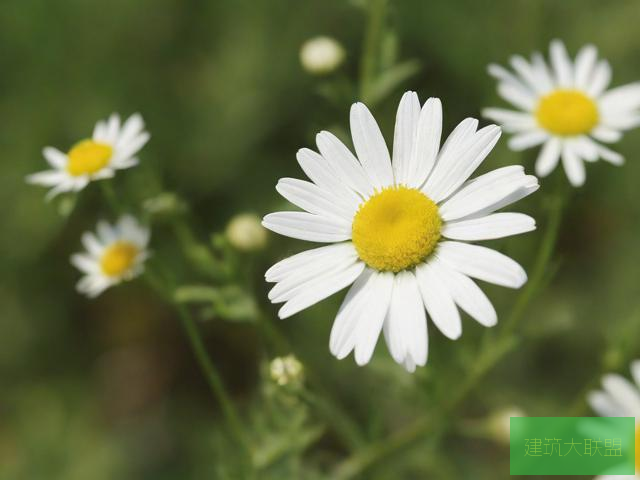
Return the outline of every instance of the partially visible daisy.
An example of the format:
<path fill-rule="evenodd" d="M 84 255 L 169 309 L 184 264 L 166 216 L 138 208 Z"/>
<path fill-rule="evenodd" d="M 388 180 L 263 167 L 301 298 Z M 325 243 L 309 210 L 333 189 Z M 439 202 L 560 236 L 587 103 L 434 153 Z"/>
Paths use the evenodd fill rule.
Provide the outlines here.
<path fill-rule="evenodd" d="M 623 480 L 640 479 L 640 360 L 634 360 L 630 366 L 631 374 L 635 384 L 618 374 L 606 374 L 602 380 L 603 390 L 593 391 L 588 394 L 587 401 L 595 412 L 604 417 L 635 417 L 636 428 L 635 433 L 635 448 L 636 474 L 626 476 L 622 475 L 606 475 L 597 477 L 598 480 Z"/>
<path fill-rule="evenodd" d="M 102 220 L 97 224 L 97 234 L 90 232 L 83 233 L 82 240 L 86 252 L 72 255 L 71 263 L 86 275 L 77 283 L 77 290 L 91 298 L 96 297 L 106 289 L 123 281 L 129 280 L 143 272 L 145 260 L 150 256 L 147 248 L 150 237 L 149 229 L 139 224 L 135 218 L 129 215 L 123 215 L 114 226 Z"/>
<path fill-rule="evenodd" d="M 29 175 L 26 179 L 29 183 L 52 187 L 47 196 L 47 200 L 63 192 L 79 191 L 86 187 L 90 181 L 104 179 L 113 177 L 116 170 L 129 168 L 138 164 L 138 159 L 134 156 L 146 144 L 150 137 L 149 133 L 144 129 L 144 123 L 141 115 L 135 114 L 128 118 L 122 125 L 118 114 L 113 113 L 108 120 L 100 121 L 96 124 L 91 138 L 82 140 L 77 143 L 66 153 L 50 146 L 43 149 L 43 155 L 53 169 Z"/>
<path fill-rule="evenodd" d="M 402 98 L 397 112 L 393 153 L 393 163 L 378 125 L 365 105 L 358 102 L 351 107 L 351 133 L 358 158 L 330 132 L 321 132 L 315 137 L 320 154 L 308 149 L 299 150 L 297 160 L 311 182 L 290 178 L 281 179 L 275 188 L 282 196 L 305 211 L 272 213 L 263 218 L 263 226 L 275 232 L 297 239 L 332 244 L 303 252 L 279 262 L 266 272 L 266 281 L 277 283 L 268 294 L 273 303 L 285 302 L 278 312 L 281 318 L 289 317 L 352 284 L 334 321 L 330 341 L 330 351 L 341 360 L 354 350 L 356 362 L 361 366 L 369 361 L 382 330 L 392 357 L 410 372 L 427 362 L 427 312 L 436 327 L 451 339 L 459 338 L 462 327 L 458 306 L 486 327 L 497 322 L 496 312 L 486 296 L 470 277 L 512 288 L 520 288 L 528 278 L 520 265 L 497 251 L 467 243 L 510 236 L 533 230 L 536 222 L 524 213 L 493 213 L 538 189 L 537 178 L 525 174 L 521 166 L 504 167 L 468 180 L 499 140 L 500 128 L 492 124 L 477 131 L 478 121 L 469 117 L 459 124 L 441 147 L 442 111 L 440 100 L 431 97 L 422 107 L 415 92 L 406 92 Z"/>
<path fill-rule="evenodd" d="M 584 184 L 586 177 L 584 162 L 594 162 L 600 158 L 615 165 L 621 165 L 624 160 L 622 156 L 601 144 L 620 141 L 623 132 L 640 125 L 640 81 L 606 91 L 611 79 L 611 68 L 607 60 L 598 60 L 596 47 L 587 44 L 578 52 L 575 61 L 571 60 L 563 43 L 555 39 L 550 46 L 550 68 L 539 52 L 533 54 L 530 62 L 518 55 L 512 56 L 511 61 L 515 74 L 496 64 L 489 65 L 488 72 L 498 80 L 498 94 L 521 111 L 515 111 L 489 107 L 482 112 L 484 116 L 501 124 L 505 131 L 515 134 L 508 143 L 511 149 L 517 151 L 543 145 L 536 161 L 535 169 L 538 176 L 544 177 L 554 170 L 560 159 L 570 183 L 576 187 Z"/>

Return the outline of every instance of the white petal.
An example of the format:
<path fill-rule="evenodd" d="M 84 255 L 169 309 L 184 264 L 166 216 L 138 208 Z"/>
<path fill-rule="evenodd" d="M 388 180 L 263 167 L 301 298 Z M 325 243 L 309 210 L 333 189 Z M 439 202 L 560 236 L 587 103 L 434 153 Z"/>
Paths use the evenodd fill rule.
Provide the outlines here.
<path fill-rule="evenodd" d="M 319 154 L 309 149 L 304 148 L 298 151 L 297 155 L 297 159 L 301 167 L 305 173 L 316 185 L 325 190 L 340 198 L 342 202 L 359 204 L 362 199 L 350 188 L 338 176 L 331 168 L 328 162 Z"/>
<path fill-rule="evenodd" d="M 608 374 L 603 377 L 602 382 L 604 389 L 615 401 L 617 403 L 623 407 L 626 413 L 626 416 L 640 416 L 640 394 L 636 388 L 626 379 L 620 375 L 616 374 Z"/>
<path fill-rule="evenodd" d="M 351 242 L 329 245 L 305 251 L 284 259 L 273 265 L 265 274 L 265 278 L 267 282 L 279 282 L 291 276 L 299 275 L 306 269 L 308 265 L 312 267 L 317 264 L 321 264 L 333 258 L 347 259 L 346 261 L 357 256 L 357 254 Z"/>
<path fill-rule="evenodd" d="M 535 220 L 527 215 L 519 213 L 496 213 L 487 216 L 453 222 L 446 223 L 442 231 L 443 236 L 450 239 L 468 241 L 475 241 L 495 239 L 523 233 L 535 230 L 536 227 Z"/>
<path fill-rule="evenodd" d="M 87 251 L 94 257 L 100 257 L 104 250 L 104 246 L 100 243 L 96 236 L 91 232 L 87 232 L 82 235 L 82 242 Z"/>
<path fill-rule="evenodd" d="M 537 80 L 543 87 L 542 87 L 545 92 L 547 92 L 556 88 L 555 81 L 541 53 L 536 52 L 532 54 L 532 67 L 535 72 Z"/>
<path fill-rule="evenodd" d="M 599 144 L 595 143 L 596 147 L 598 151 L 598 155 L 604 160 L 618 166 L 624 164 L 624 158 L 622 155 Z"/>
<path fill-rule="evenodd" d="M 113 113 L 109 118 L 107 124 L 105 136 L 104 141 L 111 145 L 115 145 L 118 135 L 120 127 L 120 118 L 117 113 Z"/>
<path fill-rule="evenodd" d="M 549 137 L 548 133 L 542 130 L 534 130 L 531 131 L 520 133 L 513 136 L 508 143 L 509 148 L 515 151 L 521 151 L 544 143 Z"/>
<path fill-rule="evenodd" d="M 576 89 L 585 90 L 589 85 L 590 80 L 593 74 L 593 70 L 597 59 L 597 49 L 592 45 L 585 45 L 577 54 L 575 62 L 575 74 L 574 85 Z"/>
<path fill-rule="evenodd" d="M 635 360 L 631 362 L 630 368 L 632 376 L 635 382 L 637 387 L 640 388 L 640 360 Z"/>
<path fill-rule="evenodd" d="M 303 212 L 276 212 L 265 216 L 262 223 L 264 227 L 277 233 L 294 238 L 310 241 L 331 243 L 338 242 L 350 239 L 351 235 L 351 225 L 334 217 L 330 218 L 324 217 Z"/>
<path fill-rule="evenodd" d="M 331 330 L 330 337 L 330 352 L 339 359 L 345 358 L 354 348 L 356 341 L 355 335 L 359 323 L 363 317 L 363 313 L 369 303 L 369 299 L 373 296 L 373 289 L 371 288 L 374 282 L 374 271 L 368 268 L 366 268 L 361 276 L 357 278 L 347 293 L 339 309 Z"/>
<path fill-rule="evenodd" d="M 446 241 L 440 243 L 436 251 L 436 256 L 451 268 L 465 275 L 509 288 L 520 288 L 527 280 L 526 272 L 519 264 L 510 258 L 494 250 L 481 246 L 458 242 Z"/>
<path fill-rule="evenodd" d="M 536 176 L 544 177 L 551 173 L 557 165 L 561 155 L 562 147 L 562 142 L 558 137 L 553 137 L 548 140 L 540 151 L 535 164 Z"/>
<path fill-rule="evenodd" d="M 617 403 L 613 401 L 607 393 L 600 391 L 592 391 L 587 394 L 587 401 L 593 410 L 599 415 L 605 417 L 612 417 L 623 416 L 627 412 L 623 412 L 621 407 Z"/>
<path fill-rule="evenodd" d="M 120 160 L 125 160 L 133 156 L 147 143 L 150 138 L 150 136 L 147 132 L 143 132 L 132 140 L 121 147 L 116 147 L 114 156 Z"/>
<path fill-rule="evenodd" d="M 403 96 L 398 107 L 394 132 L 393 157 L 393 170 L 396 184 L 407 184 L 411 179 L 410 173 L 413 169 L 411 167 L 411 158 L 414 147 L 420 114 L 420 103 L 416 92 L 407 91 Z"/>
<path fill-rule="evenodd" d="M 481 289 L 469 277 L 449 268 L 435 256 L 429 261 L 438 268 L 438 274 L 451 294 L 455 303 L 463 310 L 482 325 L 488 327 L 494 326 L 497 322 L 497 314 L 493 306 L 490 301 Z"/>
<path fill-rule="evenodd" d="M 593 71 L 592 77 L 589 82 L 589 86 L 587 89 L 587 93 L 592 97 L 597 97 L 606 89 L 610 82 L 611 78 L 611 68 L 609 64 L 606 60 L 600 60 L 597 64 Z"/>
<path fill-rule="evenodd" d="M 309 284 L 308 287 L 286 302 L 279 310 L 278 315 L 281 319 L 287 318 L 315 304 L 352 284 L 364 270 L 365 266 L 363 262 L 357 262 L 347 268 L 333 272 L 317 279 Z"/>
<path fill-rule="evenodd" d="M 330 339 L 330 351 L 339 359 L 346 357 L 355 348 L 355 359 L 358 364 L 362 365 L 368 362 L 372 354 L 388 310 L 393 286 L 393 274 L 389 272 L 385 273 L 375 272 L 370 269 L 366 269 L 364 274 L 359 277 L 347 294 L 339 310 L 332 329 Z"/>
<path fill-rule="evenodd" d="M 552 40 L 550 47 L 550 55 L 551 65 L 552 65 L 557 83 L 561 87 L 568 88 L 573 85 L 574 79 L 573 65 L 568 55 L 565 45 L 560 40 Z"/>
<path fill-rule="evenodd" d="M 374 186 L 380 189 L 387 187 L 393 184 L 393 173 L 389 153 L 385 141 L 379 128 L 373 116 L 364 104 L 360 103 L 356 103 L 351 107 L 350 118 L 351 133 L 354 145 L 358 158 L 366 171 L 370 179 L 374 182 Z"/>
<path fill-rule="evenodd" d="M 415 365 L 425 366 L 427 360 L 428 348 L 426 317 L 423 301 L 419 289 L 417 281 L 413 273 L 405 270 L 395 275 L 392 294 L 388 312 L 384 324 L 384 334 L 390 353 L 396 362 L 415 369 Z M 406 364 L 407 357 L 411 359 L 410 364 Z"/>
<path fill-rule="evenodd" d="M 347 147 L 334 135 L 326 131 L 322 131 L 316 137 L 316 143 L 322 155 L 330 165 L 332 169 L 341 179 L 346 184 L 354 190 L 366 197 L 373 193 L 373 185 L 360 163 Z"/>
<path fill-rule="evenodd" d="M 588 137 L 584 135 L 580 135 L 566 140 L 565 141 L 570 143 L 571 149 L 576 152 L 577 155 L 586 161 L 595 162 L 598 158 L 598 150 L 595 142 L 594 142 Z"/>
<path fill-rule="evenodd" d="M 637 109 L 640 105 L 640 82 L 633 83 L 614 88 L 606 92 L 599 98 L 598 102 L 600 110 L 606 113 L 608 110 L 619 111 L 627 111 Z"/>
<path fill-rule="evenodd" d="M 424 182 L 434 167 L 440 146 L 442 127 L 442 106 L 440 100 L 436 98 L 429 98 L 425 103 L 421 111 L 418 125 L 416 142 L 412 157 L 408 183 L 412 187 L 419 188 Z"/>
<path fill-rule="evenodd" d="M 469 181 L 457 192 L 440 206 L 439 212 L 444 221 L 448 221 L 460 219 L 471 216 L 485 215 L 505 206 L 537 190 L 538 182 L 536 177 L 524 174 L 524 169 L 520 166 L 509 166 L 494 170 Z M 523 195 L 513 195 L 520 191 Z"/>
<path fill-rule="evenodd" d="M 622 133 L 616 130 L 602 125 L 599 125 L 591 131 L 590 134 L 592 136 L 597 140 L 606 143 L 614 143 L 619 141 L 622 137 Z"/>
<path fill-rule="evenodd" d="M 106 138 L 107 134 L 107 122 L 103 120 L 99 120 L 95 125 L 92 137 L 93 140 L 99 142 L 104 142 Z"/>
<path fill-rule="evenodd" d="M 501 125 L 504 131 L 509 132 L 519 132 L 533 130 L 537 128 L 537 123 L 534 117 L 531 113 L 527 113 L 504 109 L 496 108 L 487 108 L 482 111 L 482 116 Z"/>
<path fill-rule="evenodd" d="M 367 364 L 371 358 L 381 331 L 389 306 L 392 292 L 394 275 L 389 272 L 378 272 L 374 274 L 374 283 L 372 284 L 373 296 L 361 320 L 356 336 L 356 343 L 354 349 L 354 355 L 356 363 L 361 366 Z"/>
<path fill-rule="evenodd" d="M 498 85 L 498 94 L 507 101 L 525 111 L 533 111 L 536 105 L 536 98 L 532 93 L 519 89 L 512 85 L 503 83 Z"/>
<path fill-rule="evenodd" d="M 116 147 L 120 147 L 129 143 L 144 130 L 144 122 L 141 115 L 139 113 L 135 113 L 128 118 L 123 125 L 121 130 L 119 133 L 119 137 L 116 142 Z"/>
<path fill-rule="evenodd" d="M 533 92 L 518 78 L 502 66 L 495 64 L 490 64 L 488 67 L 488 73 L 492 76 L 500 81 L 500 84 L 509 86 L 512 89 L 517 91 L 520 96 L 532 96 Z"/>
<path fill-rule="evenodd" d="M 515 55 L 510 58 L 511 64 L 514 69 L 526 83 L 529 88 L 539 94 L 544 94 L 548 89 L 546 84 L 539 82 L 539 76 L 531 64 L 521 56 Z"/>
<path fill-rule="evenodd" d="M 310 213 L 328 217 L 336 218 L 342 221 L 351 222 L 358 206 L 354 201 L 351 205 L 345 205 L 337 198 L 313 183 L 297 179 L 289 178 L 284 178 L 279 180 L 276 189 L 281 195 L 295 205 L 305 210 Z"/>
<path fill-rule="evenodd" d="M 54 170 L 48 170 L 28 175 L 26 178 L 27 183 L 48 186 L 54 186 L 59 184 L 68 178 L 68 175 L 64 171 Z"/>
<path fill-rule="evenodd" d="M 614 129 L 623 131 L 633 129 L 640 126 L 640 114 L 636 111 L 632 112 L 612 112 L 603 114 L 601 120 L 600 120 L 604 126 Z"/>
<path fill-rule="evenodd" d="M 62 169 L 66 167 L 68 160 L 67 155 L 57 149 L 53 147 L 45 147 L 43 150 L 43 155 L 50 165 L 54 168 L 58 169 Z"/>
<path fill-rule="evenodd" d="M 442 333 L 449 338 L 454 340 L 460 337 L 462 330 L 460 315 L 451 295 L 449 291 L 445 286 L 438 270 L 437 265 L 429 263 L 420 264 L 416 269 L 416 276 L 425 306 L 433 322 Z"/>
<path fill-rule="evenodd" d="M 103 245 L 108 245 L 118 240 L 118 232 L 107 222 L 102 220 L 98 222 L 96 230 L 100 241 Z"/>
<path fill-rule="evenodd" d="M 314 288 L 314 284 L 326 277 L 335 275 L 349 268 L 359 260 L 354 251 L 349 254 L 342 255 L 324 256 L 321 262 L 311 262 L 306 265 L 276 284 L 271 290 L 268 295 L 269 300 L 273 303 L 280 303 L 289 300 L 303 292 Z"/>
<path fill-rule="evenodd" d="M 562 161 L 565 172 L 571 184 L 576 187 L 582 186 L 584 184 L 586 177 L 586 173 L 584 163 L 571 146 L 570 142 L 564 142 L 562 150 Z"/>
<path fill-rule="evenodd" d="M 100 267 L 98 262 L 93 258 L 85 254 L 75 254 L 71 256 L 71 262 L 73 266 L 74 266 L 82 272 L 88 274 L 95 273 L 100 271 Z"/>
<path fill-rule="evenodd" d="M 476 132 L 471 139 L 459 150 L 452 148 L 446 152 L 439 158 L 432 174 L 423 188 L 424 192 L 435 202 L 439 202 L 451 194 L 466 181 L 486 157 L 496 144 L 501 134 L 500 128 L 495 125 L 490 125 Z"/>

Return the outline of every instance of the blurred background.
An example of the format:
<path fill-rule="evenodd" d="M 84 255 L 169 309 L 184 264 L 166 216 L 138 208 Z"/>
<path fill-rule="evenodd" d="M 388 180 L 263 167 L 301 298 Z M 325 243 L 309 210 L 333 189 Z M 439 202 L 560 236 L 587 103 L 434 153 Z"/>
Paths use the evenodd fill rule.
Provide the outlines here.
<path fill-rule="evenodd" d="M 65 0 L 7 0 L 0 9 L 0 146 L 0 248 L 0 479 L 269 479 L 388 478 L 483 479 L 508 478 L 508 415 L 555 416 L 592 415 L 583 398 L 605 370 L 627 373 L 628 362 L 640 353 L 639 267 L 640 203 L 640 132 L 631 132 L 614 148 L 626 157 L 627 165 L 587 164 L 587 186 L 571 192 L 546 289 L 531 301 L 517 329 L 523 341 L 489 372 L 446 419 L 446 428 L 412 438 L 411 426 L 439 407 L 465 378 L 487 336 L 483 327 L 464 316 L 462 338 L 453 343 L 431 327 L 429 364 L 411 376 L 392 361 L 381 341 L 370 365 L 359 369 L 351 358 L 339 362 L 327 351 L 330 327 L 344 292 L 285 321 L 277 321 L 276 307 L 267 304 L 263 272 L 278 259 L 307 248 L 308 244 L 271 235 L 251 246 L 234 245 L 226 230 L 236 214 L 264 214 L 286 206 L 273 189 L 279 177 L 302 177 L 294 155 L 300 147 L 314 147 L 314 133 L 326 128 L 347 139 L 349 105 L 364 93 L 389 142 L 397 104 L 405 89 L 444 99 L 445 133 L 466 116 L 478 116 L 483 106 L 504 106 L 485 67 L 490 62 L 506 63 L 511 54 L 545 50 L 552 38 L 564 39 L 572 56 L 582 44 L 593 42 L 614 67 L 613 87 L 640 79 L 638 26 L 640 11 L 635 0 L 390 1 L 380 22 L 379 83 L 363 93 L 361 61 L 369 18 L 367 1 L 129 0 Z M 141 166 L 118 174 L 112 183 L 121 201 L 152 225 L 153 264 L 171 274 L 177 297 L 196 317 L 208 350 L 236 404 L 249 439 L 252 468 L 232 440 L 217 401 L 212 397 L 183 333 L 174 308 L 139 279 L 110 290 L 95 300 L 87 300 L 73 290 L 79 274 L 69 263 L 69 255 L 81 250 L 80 235 L 102 218 L 115 220 L 95 183 L 78 195 L 44 202 L 45 189 L 24 184 L 24 175 L 47 168 L 40 149 L 49 144 L 64 150 L 91 133 L 95 122 L 115 111 L 125 116 L 141 111 L 153 138 L 140 154 Z M 563 171 L 557 170 L 517 210 L 536 216 L 540 228 L 531 234 L 491 243 L 530 270 L 547 221 L 545 206 L 554 183 L 566 184 Z M 322 72 L 306 70 L 299 57 L 302 44 L 318 34 L 335 38 L 344 54 L 343 62 Z M 521 162 L 531 173 L 535 152 L 510 153 L 503 137 L 481 171 Z M 483 285 L 502 319 L 508 316 L 519 292 Z M 347 478 L 344 463 L 368 444 L 376 446 L 370 467 Z M 287 378 L 273 358 L 294 353 L 304 367 Z M 210 257 L 230 262 L 231 271 L 211 271 Z"/>

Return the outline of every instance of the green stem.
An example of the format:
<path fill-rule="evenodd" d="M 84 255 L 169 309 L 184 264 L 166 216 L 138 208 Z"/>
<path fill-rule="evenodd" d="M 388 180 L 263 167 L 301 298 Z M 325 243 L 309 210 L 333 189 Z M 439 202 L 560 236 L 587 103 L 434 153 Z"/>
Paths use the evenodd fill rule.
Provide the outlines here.
<path fill-rule="evenodd" d="M 103 195 L 106 201 L 113 213 L 118 214 L 122 213 L 122 206 L 113 188 L 112 182 L 109 180 L 105 180 L 97 182 L 100 186 Z"/>
<path fill-rule="evenodd" d="M 446 419 L 457 408 L 484 377 L 508 352 L 512 351 L 519 341 L 512 333 L 525 312 L 527 307 L 545 281 L 553 254 L 561 222 L 563 208 L 565 203 L 564 195 L 557 195 L 550 198 L 548 220 L 548 224 L 539 248 L 529 281 L 517 299 L 495 342 L 484 343 L 465 382 L 449 396 L 449 401 L 444 404 L 442 409 L 418 419 L 409 426 L 392 434 L 381 441 L 375 442 L 351 456 L 338 465 L 333 478 L 339 480 L 349 480 L 361 474 L 382 460 L 412 448 L 417 443 L 422 441 L 429 433 L 434 448 L 446 430 Z"/>
<path fill-rule="evenodd" d="M 363 52 L 360 67 L 360 74 L 359 95 L 361 100 L 366 102 L 370 91 L 371 85 L 374 80 L 377 73 L 380 46 L 386 12 L 387 0 L 369 0 L 369 4 L 367 26 L 365 34 Z"/>
<path fill-rule="evenodd" d="M 208 355 L 206 348 L 199 330 L 194 320 L 188 311 L 184 306 L 175 304 L 176 310 L 181 320 L 196 359 L 204 375 L 211 390 L 221 405 L 223 413 L 236 440 L 249 451 L 249 443 L 244 431 L 239 416 L 216 368 Z"/>

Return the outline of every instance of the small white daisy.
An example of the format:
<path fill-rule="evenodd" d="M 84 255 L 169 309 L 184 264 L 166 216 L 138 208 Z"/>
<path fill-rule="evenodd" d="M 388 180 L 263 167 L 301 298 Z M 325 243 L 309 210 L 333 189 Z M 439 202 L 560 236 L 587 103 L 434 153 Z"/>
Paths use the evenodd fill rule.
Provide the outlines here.
<path fill-rule="evenodd" d="M 92 138 L 82 140 L 74 145 L 66 154 L 51 146 L 43 148 L 43 155 L 53 169 L 33 174 L 27 176 L 27 182 L 49 187 L 53 187 L 47 195 L 47 200 L 63 192 L 79 191 L 86 187 L 90 181 L 104 179 L 113 177 L 116 170 L 129 168 L 138 164 L 138 159 L 134 156 L 146 144 L 150 137 L 149 133 L 144 130 L 144 123 L 141 115 L 135 114 L 128 118 L 122 125 L 118 114 L 113 113 L 108 120 L 99 121 L 94 128 Z"/>
<path fill-rule="evenodd" d="M 82 240 L 86 252 L 72 255 L 71 263 L 86 275 L 77 284 L 77 290 L 91 298 L 96 297 L 106 289 L 123 281 L 129 280 L 142 273 L 144 269 L 144 262 L 150 256 L 147 248 L 150 237 L 149 229 L 139 224 L 135 218 L 129 215 L 123 215 L 114 226 L 104 221 L 99 222 L 97 226 L 97 235 L 92 232 L 83 233 Z"/>
<path fill-rule="evenodd" d="M 593 391 L 588 394 L 587 400 L 593 410 L 602 417 L 636 417 L 635 446 L 636 474 L 626 476 L 622 475 L 607 475 L 595 477 L 599 480 L 611 480 L 640 479 L 640 360 L 634 360 L 629 367 L 635 384 L 618 374 L 607 374 L 602 379 L 603 390 Z"/>
<path fill-rule="evenodd" d="M 498 93 L 522 112 L 489 107 L 482 112 L 484 116 L 501 124 L 506 132 L 515 133 L 508 143 L 511 149 L 517 151 L 543 145 L 536 161 L 535 169 L 538 176 L 544 177 L 554 170 L 561 158 L 564 169 L 571 184 L 578 187 L 585 183 L 586 174 L 584 162 L 594 162 L 600 158 L 615 165 L 621 165 L 624 160 L 622 156 L 598 142 L 613 143 L 621 139 L 622 132 L 640 126 L 640 81 L 606 91 L 611 79 L 611 68 L 607 60 L 598 60 L 596 48 L 592 45 L 584 46 L 572 62 L 562 41 L 554 40 L 550 47 L 551 69 L 546 63 L 541 54 L 537 52 L 533 54 L 530 62 L 518 55 L 512 57 L 511 62 L 515 75 L 499 65 L 491 64 L 488 68 L 490 74 L 498 79 Z"/>
<path fill-rule="evenodd" d="M 279 212 L 264 216 L 263 225 L 274 232 L 298 239 L 332 244 L 303 252 L 281 261 L 266 272 L 266 281 L 277 283 L 268 294 L 273 303 L 286 302 L 279 311 L 280 318 L 289 317 L 352 284 L 339 310 L 331 332 L 330 351 L 340 359 L 355 351 L 355 360 L 360 365 L 368 363 L 382 329 L 392 357 L 411 371 L 427 362 L 427 311 L 435 325 L 450 339 L 461 336 L 461 321 L 457 305 L 486 327 L 496 324 L 496 313 L 489 300 L 470 277 L 513 288 L 521 287 L 528 278 L 521 266 L 506 256 L 488 248 L 460 242 L 493 239 L 534 230 L 536 224 L 531 217 L 518 213 L 493 213 L 499 209 L 524 197 L 538 188 L 537 178 L 525 174 L 521 165 L 498 169 L 467 181 L 498 141 L 501 129 L 493 124 L 477 131 L 478 121 L 470 118 L 460 122 L 441 148 L 442 112 L 440 100 L 431 97 L 421 108 L 417 93 L 407 91 L 402 98 L 397 113 L 392 163 L 385 141 L 375 120 L 364 104 L 356 102 L 351 109 L 351 131 L 358 158 L 330 132 L 321 132 L 315 137 L 320 154 L 308 149 L 299 150 L 297 160 L 311 182 L 289 178 L 281 179 L 276 188 L 278 192 L 305 212 Z"/>

